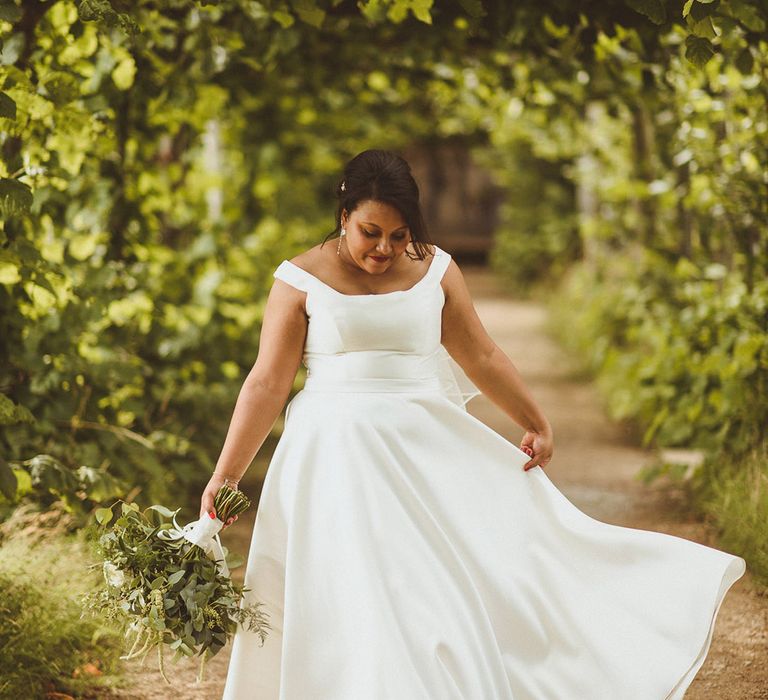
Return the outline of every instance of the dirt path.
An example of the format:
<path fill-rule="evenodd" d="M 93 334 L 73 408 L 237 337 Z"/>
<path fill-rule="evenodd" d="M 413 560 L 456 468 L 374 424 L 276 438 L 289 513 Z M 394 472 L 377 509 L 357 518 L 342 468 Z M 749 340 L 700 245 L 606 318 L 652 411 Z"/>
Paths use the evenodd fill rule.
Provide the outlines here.
<path fill-rule="evenodd" d="M 643 485 L 633 475 L 652 458 L 650 453 L 633 446 L 631 434 L 607 419 L 593 385 L 575 374 L 569 359 L 545 333 L 545 312 L 538 303 L 513 301 L 498 291 L 488 274 L 466 271 L 479 314 L 492 336 L 512 359 L 553 426 L 557 450 L 546 472 L 559 489 L 583 512 L 605 522 L 677 535 L 715 547 L 713 533 L 687 510 L 680 492 L 667 484 Z M 768 596 L 759 593 L 748 572 L 731 589 L 720 608 L 710 653 L 686 695 L 686 700 L 749 700 L 768 699 Z M 196 662 L 184 661 L 166 666 L 175 687 L 169 688 L 154 669 L 157 657 L 149 656 L 143 669 L 136 662 L 128 666 L 130 686 L 109 698 L 140 700 L 220 700 L 229 658 L 229 647 L 208 663 L 206 682 L 195 686 Z M 468 404 L 472 413 L 518 445 L 523 431 L 482 396 Z M 247 555 L 255 511 L 222 534 L 225 546 Z M 241 487 L 256 500 L 267 455 L 250 469 Z M 232 574 L 242 582 L 243 566 Z"/>

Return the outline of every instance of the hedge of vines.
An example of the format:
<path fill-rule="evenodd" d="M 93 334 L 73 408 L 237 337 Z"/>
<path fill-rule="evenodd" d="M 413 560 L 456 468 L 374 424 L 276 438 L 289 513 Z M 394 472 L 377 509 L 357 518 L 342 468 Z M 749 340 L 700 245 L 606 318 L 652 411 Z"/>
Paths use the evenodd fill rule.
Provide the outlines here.
<path fill-rule="evenodd" d="M 596 280 L 609 275 L 615 259 L 639 255 L 631 272 L 654 314 L 680 333 L 718 315 L 707 303 L 681 324 L 671 322 L 700 286 L 713 300 L 730 288 L 738 310 L 765 331 L 760 301 L 765 270 L 765 9 L 754 0 L 617 0 L 579 3 L 401 0 L 263 0 L 140 2 L 50 0 L 0 5 L 0 484 L 6 507 L 22 498 L 61 499 L 83 513 L 118 494 L 148 503 L 200 482 L 215 462 L 238 389 L 255 356 L 265 295 L 276 263 L 333 229 L 333 189 L 343 161 L 367 147 L 389 147 L 458 136 L 466 139 L 511 193 L 494 261 L 511 277 L 547 279 L 584 256 Z M 657 416 L 665 392 L 695 385 L 711 404 L 714 381 L 701 366 L 683 380 L 671 374 L 656 383 L 650 369 L 618 369 L 644 387 L 642 415 Z M 633 298 L 599 313 L 603 298 L 592 307 L 606 351 L 634 343 L 627 320 L 641 311 Z M 714 347 L 765 368 L 757 342 L 711 330 L 696 337 L 704 356 Z M 664 419 L 652 431 L 684 443 L 708 432 L 710 405 L 666 404 L 672 413 L 689 412 L 696 429 L 686 434 Z M 663 339 L 644 331 L 634 334 L 663 354 Z M 721 391 L 719 411 L 727 413 L 734 397 Z M 755 388 L 755 379 L 742 366 L 736 374 Z"/>

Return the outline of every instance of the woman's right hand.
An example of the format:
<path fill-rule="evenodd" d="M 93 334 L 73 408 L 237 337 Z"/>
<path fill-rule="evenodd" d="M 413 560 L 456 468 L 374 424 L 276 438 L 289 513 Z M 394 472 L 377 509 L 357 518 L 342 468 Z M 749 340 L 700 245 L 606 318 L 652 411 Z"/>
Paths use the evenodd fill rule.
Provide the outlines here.
<path fill-rule="evenodd" d="M 536 466 L 543 468 L 550 462 L 554 448 L 551 428 L 548 428 L 541 432 L 527 431 L 522 439 L 520 449 L 530 457 L 529 461 L 522 466 L 525 472 Z"/>
<path fill-rule="evenodd" d="M 210 479 L 203 492 L 201 499 L 201 505 L 199 517 L 216 517 L 214 505 L 214 499 L 219 490 L 224 484 L 227 479 L 219 475 L 213 474 Z M 222 530 L 226 528 L 238 519 L 237 514 L 233 518 L 229 518 L 222 528 Z M 238 488 L 236 484 L 234 488 Z"/>

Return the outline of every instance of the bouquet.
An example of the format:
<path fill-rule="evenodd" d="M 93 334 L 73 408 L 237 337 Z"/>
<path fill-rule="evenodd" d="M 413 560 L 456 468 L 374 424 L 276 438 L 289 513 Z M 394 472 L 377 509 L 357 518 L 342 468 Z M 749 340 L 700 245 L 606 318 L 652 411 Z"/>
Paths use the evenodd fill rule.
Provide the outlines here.
<path fill-rule="evenodd" d="M 84 597 L 85 606 L 125 625 L 127 637 L 135 633 L 132 645 L 123 660 L 142 656 L 142 662 L 152 648 L 157 648 L 159 669 L 166 682 L 170 683 L 164 671 L 164 646 L 176 652 L 174 662 L 183 656 L 201 655 L 197 682 L 203 681 L 205 661 L 220 651 L 235 633 L 238 623 L 260 635 L 263 646 L 269 625 L 260 604 L 242 605 L 243 593 L 249 589 L 233 582 L 229 575 L 225 549 L 221 545 L 218 534 L 227 519 L 244 511 L 251 504 L 242 492 L 223 486 L 214 498 L 216 517 L 205 516 L 180 529 L 176 521 L 178 510 L 172 511 L 160 505 L 151 505 L 142 512 L 136 504 L 118 501 L 110 508 L 97 509 L 96 518 L 107 530 L 99 537 L 97 547 L 104 561 L 95 565 L 103 567 L 105 587 Z M 109 527 L 116 503 L 121 503 L 121 516 Z"/>

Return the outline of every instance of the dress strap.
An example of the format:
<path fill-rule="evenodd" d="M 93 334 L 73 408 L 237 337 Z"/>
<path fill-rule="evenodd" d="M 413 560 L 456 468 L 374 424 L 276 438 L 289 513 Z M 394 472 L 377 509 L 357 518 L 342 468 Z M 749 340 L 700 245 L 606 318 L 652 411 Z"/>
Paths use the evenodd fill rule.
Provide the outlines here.
<path fill-rule="evenodd" d="M 283 260 L 273 273 L 274 277 L 283 281 L 301 291 L 308 292 L 315 282 L 315 278 L 307 272 L 301 268 L 287 260 Z"/>
<path fill-rule="evenodd" d="M 450 263 L 452 258 L 450 254 L 435 245 L 434 257 L 430 264 L 427 276 L 432 280 L 439 283 L 446 271 Z"/>

